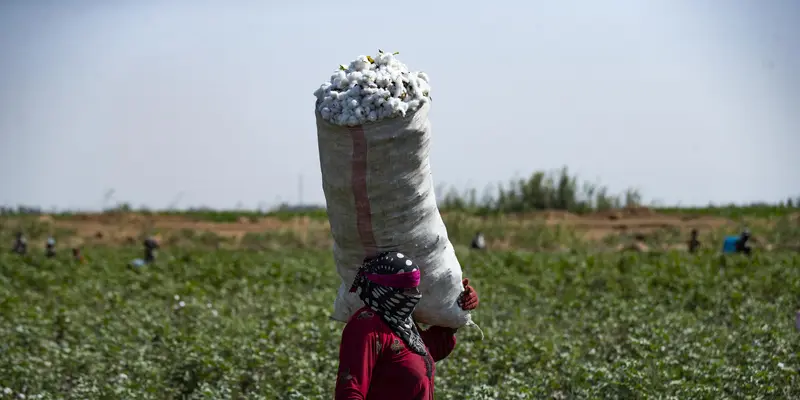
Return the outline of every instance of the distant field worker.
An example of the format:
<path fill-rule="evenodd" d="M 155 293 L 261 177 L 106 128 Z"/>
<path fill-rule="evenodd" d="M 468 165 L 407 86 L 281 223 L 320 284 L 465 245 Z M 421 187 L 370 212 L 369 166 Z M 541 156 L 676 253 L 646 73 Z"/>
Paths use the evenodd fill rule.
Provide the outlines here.
<path fill-rule="evenodd" d="M 413 319 L 412 314 L 422 296 L 418 288 L 420 277 L 420 268 L 400 252 L 385 252 L 364 261 L 351 288 L 351 292 L 356 291 L 366 305 L 352 316 L 343 330 L 340 347 L 338 374 L 335 389 L 335 400 L 406 400 L 411 399 L 434 400 L 434 387 L 435 363 L 447 357 L 455 347 L 457 329 L 434 326 L 422 331 Z M 476 291 L 469 284 L 469 279 L 464 279 L 462 283 L 465 288 L 458 300 L 459 306 L 465 310 L 473 310 L 479 305 Z"/>
<path fill-rule="evenodd" d="M 54 238 L 50 237 L 49 237 L 46 243 L 45 250 L 45 255 L 47 258 L 51 258 L 55 257 L 56 253 L 55 247 L 56 243 Z"/>
<path fill-rule="evenodd" d="M 145 250 L 144 255 L 144 262 L 148 264 L 154 262 L 156 257 L 156 252 L 160 247 L 157 241 L 153 238 L 147 238 L 144 242 L 144 246 Z"/>
<path fill-rule="evenodd" d="M 21 255 L 25 255 L 27 252 L 27 241 L 22 232 L 17 232 L 14 244 L 12 248 L 12 252 Z"/>
<path fill-rule="evenodd" d="M 751 236 L 749 230 L 745 229 L 737 236 L 729 236 L 725 238 L 723 245 L 723 253 L 725 254 L 742 253 L 747 255 L 751 255 L 751 247 L 747 244 Z"/>
<path fill-rule="evenodd" d="M 73 260 L 80 263 L 84 263 L 85 259 L 80 250 L 78 247 L 72 249 L 72 252 Z"/>
<path fill-rule="evenodd" d="M 484 250 L 486 246 L 485 240 L 484 236 L 482 232 L 477 232 L 471 243 L 471 248 L 477 250 Z"/>
<path fill-rule="evenodd" d="M 156 256 L 156 252 L 160 247 L 156 239 L 150 237 L 145 239 L 143 243 L 144 251 L 144 258 L 138 258 L 133 260 L 130 265 L 136 269 L 141 268 L 148 264 L 155 262 Z"/>
<path fill-rule="evenodd" d="M 696 253 L 699 248 L 701 244 L 701 243 L 698 239 L 698 230 L 696 229 L 692 229 L 690 238 L 688 242 L 688 251 L 691 253 Z"/>

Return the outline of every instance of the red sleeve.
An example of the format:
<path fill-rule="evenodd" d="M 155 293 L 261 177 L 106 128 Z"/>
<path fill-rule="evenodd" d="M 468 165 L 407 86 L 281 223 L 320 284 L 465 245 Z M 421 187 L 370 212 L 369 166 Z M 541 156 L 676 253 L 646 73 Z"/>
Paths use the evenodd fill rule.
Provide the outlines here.
<path fill-rule="evenodd" d="M 420 334 L 431 355 L 435 362 L 437 362 L 447 357 L 453 350 L 456 343 L 456 339 L 455 335 L 456 329 L 436 326 L 431 326 L 430 328 L 424 331 L 420 330 Z"/>
<path fill-rule="evenodd" d="M 336 382 L 335 395 L 335 400 L 362 400 L 366 398 L 369 388 L 373 369 L 377 362 L 384 345 L 383 334 L 375 329 L 372 318 L 362 319 L 354 318 L 344 328 L 340 345 L 338 377 Z"/>

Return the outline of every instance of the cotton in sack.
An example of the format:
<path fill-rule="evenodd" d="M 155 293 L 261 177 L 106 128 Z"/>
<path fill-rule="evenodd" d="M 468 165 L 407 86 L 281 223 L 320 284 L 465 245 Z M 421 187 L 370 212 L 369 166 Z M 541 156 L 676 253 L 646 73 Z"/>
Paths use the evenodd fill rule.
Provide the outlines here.
<path fill-rule="evenodd" d="M 460 309 L 456 302 L 462 290 L 462 271 L 437 207 L 429 163 L 430 127 L 428 120 L 429 105 L 427 104 L 404 117 L 353 127 L 336 126 L 317 117 L 317 127 L 323 185 L 334 244 L 333 252 L 337 270 L 342 280 L 334 306 L 333 319 L 345 322 L 364 304 L 359 297 L 348 291 L 366 255 L 384 251 L 401 251 L 420 266 L 422 298 L 414 314 L 416 320 L 425 324 L 458 328 L 470 322 L 470 314 Z"/>
<path fill-rule="evenodd" d="M 318 95 L 316 118 L 318 142 L 323 186 L 334 244 L 333 255 L 341 283 L 334 305 L 333 319 L 345 322 L 365 303 L 349 289 L 365 257 L 383 251 L 400 251 L 420 266 L 422 298 L 414 313 L 415 320 L 424 324 L 457 328 L 473 324 L 469 313 L 456 304 L 462 289 L 462 271 L 436 203 L 429 161 L 431 130 L 428 116 L 430 101 L 426 98 L 413 106 L 413 110 L 403 110 L 396 115 L 386 111 L 384 118 L 361 124 L 346 124 L 353 119 L 321 114 L 322 96 Z"/>

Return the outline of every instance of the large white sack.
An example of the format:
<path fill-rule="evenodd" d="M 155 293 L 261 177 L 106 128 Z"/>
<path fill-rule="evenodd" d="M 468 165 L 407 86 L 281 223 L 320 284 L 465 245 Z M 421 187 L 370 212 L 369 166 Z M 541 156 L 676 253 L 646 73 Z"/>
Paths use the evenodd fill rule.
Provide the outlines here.
<path fill-rule="evenodd" d="M 437 206 L 429 161 L 431 131 L 428 115 L 431 102 L 426 102 L 416 111 L 407 113 L 405 117 L 392 118 L 359 126 L 342 126 L 329 123 L 316 113 L 317 133 L 323 186 L 334 244 L 333 252 L 337 270 L 342 280 L 334 306 L 333 319 L 345 322 L 364 304 L 356 294 L 348 292 L 354 278 L 365 257 L 383 251 L 398 251 L 404 253 L 420 266 L 421 274 L 420 290 L 422 298 L 414 314 L 415 320 L 424 324 L 459 328 L 471 323 L 471 315 L 456 304 L 462 289 L 462 271 Z"/>

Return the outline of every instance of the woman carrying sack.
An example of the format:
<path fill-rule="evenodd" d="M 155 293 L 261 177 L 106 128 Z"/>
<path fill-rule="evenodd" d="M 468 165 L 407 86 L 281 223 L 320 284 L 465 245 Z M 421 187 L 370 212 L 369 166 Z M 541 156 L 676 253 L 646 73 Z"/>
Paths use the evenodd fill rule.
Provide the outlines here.
<path fill-rule="evenodd" d="M 420 268 L 411 260 L 400 252 L 384 252 L 364 261 L 349 292 L 355 292 L 366 305 L 352 316 L 343 330 L 340 348 L 338 374 L 335 392 L 335 400 L 404 399 L 434 400 L 434 363 L 447 357 L 455 347 L 457 329 L 435 326 L 421 331 L 411 316 L 422 296 L 418 289 L 420 278 Z M 458 303 L 463 310 L 472 310 L 478 307 L 478 294 L 469 284 L 469 279 L 463 279 L 464 290 L 459 298 Z"/>

